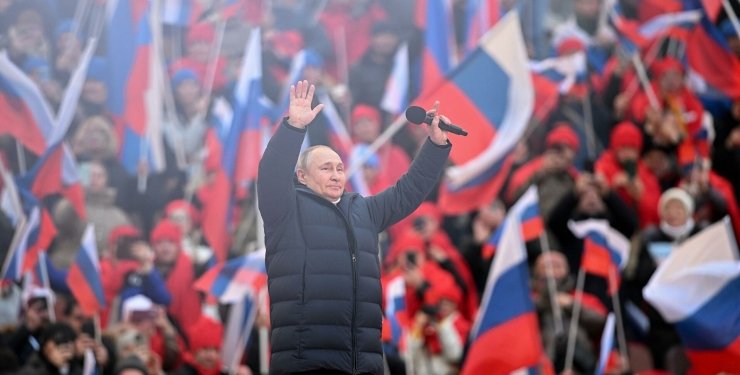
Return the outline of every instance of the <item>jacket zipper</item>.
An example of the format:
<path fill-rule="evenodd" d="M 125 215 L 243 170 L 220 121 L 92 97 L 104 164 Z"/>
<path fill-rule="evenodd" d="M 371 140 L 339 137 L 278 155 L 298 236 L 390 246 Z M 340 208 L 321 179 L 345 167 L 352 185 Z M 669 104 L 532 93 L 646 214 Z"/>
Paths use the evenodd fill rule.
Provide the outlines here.
<path fill-rule="evenodd" d="M 334 208 L 345 223 L 348 240 L 349 250 L 351 258 L 352 276 L 352 287 L 353 291 L 352 300 L 351 337 L 352 365 L 352 374 L 357 374 L 357 352 L 356 333 L 357 295 L 357 273 L 356 238 L 351 225 L 351 217 L 345 217 L 340 208 L 336 205 L 327 201 L 323 198 L 318 196 L 311 192 L 302 189 L 301 190 L 313 197 L 334 207 Z M 348 204 L 350 208 L 354 197 L 349 196 L 350 201 Z"/>
<path fill-rule="evenodd" d="M 345 218 L 338 206 L 335 206 L 344 220 L 346 225 L 348 238 L 350 249 L 352 272 L 353 287 L 352 306 L 351 332 L 352 348 L 352 373 L 357 375 L 357 358 L 356 325 L 357 303 L 357 283 L 358 285 L 357 274 L 356 239 L 351 224 L 351 213 L 348 211 L 348 217 Z M 349 203 L 351 208 L 351 199 Z"/>

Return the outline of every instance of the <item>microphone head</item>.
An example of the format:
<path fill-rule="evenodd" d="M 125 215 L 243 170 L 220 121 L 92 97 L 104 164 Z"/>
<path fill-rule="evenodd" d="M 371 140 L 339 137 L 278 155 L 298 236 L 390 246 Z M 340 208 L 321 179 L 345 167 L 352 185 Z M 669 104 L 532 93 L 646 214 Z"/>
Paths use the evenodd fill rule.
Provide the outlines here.
<path fill-rule="evenodd" d="M 409 106 L 405 112 L 405 116 L 408 121 L 415 124 L 421 124 L 425 122 L 426 116 L 426 111 L 422 107 L 416 106 Z"/>

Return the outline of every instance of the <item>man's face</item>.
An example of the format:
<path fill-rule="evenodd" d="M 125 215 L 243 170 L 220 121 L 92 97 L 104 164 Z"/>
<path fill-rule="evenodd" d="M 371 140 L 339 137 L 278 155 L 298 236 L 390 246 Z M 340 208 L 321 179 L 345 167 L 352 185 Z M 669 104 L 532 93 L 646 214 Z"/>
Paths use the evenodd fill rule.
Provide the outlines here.
<path fill-rule="evenodd" d="M 670 93 L 674 93 L 680 90 L 683 86 L 683 77 L 681 72 L 676 70 L 670 70 L 663 75 L 660 79 L 660 84 L 663 92 Z"/>
<path fill-rule="evenodd" d="M 53 341 L 48 341 L 42 349 L 45 356 L 51 364 L 57 368 L 61 368 L 70 362 L 74 355 L 74 341 L 65 342 L 63 343 L 56 343 Z"/>
<path fill-rule="evenodd" d="M 684 225 L 689 219 L 689 215 L 684 205 L 680 201 L 673 199 L 667 202 L 661 213 L 661 218 L 667 223 L 672 226 L 676 226 L 676 227 Z"/>
<path fill-rule="evenodd" d="M 220 355 L 218 350 L 215 348 L 203 348 L 205 349 L 198 350 L 195 354 L 195 361 L 201 366 L 205 369 L 214 369 L 218 364 Z"/>
<path fill-rule="evenodd" d="M 28 307 L 26 313 L 26 322 L 29 329 L 34 330 L 39 328 L 49 323 L 49 312 L 47 303 L 46 299 L 38 298 L 29 302 Z"/>
<path fill-rule="evenodd" d="M 335 201 L 339 199 L 344 191 L 346 181 L 345 168 L 341 159 L 337 153 L 327 147 L 323 147 L 313 150 L 308 156 L 306 170 L 299 169 L 297 173 L 299 181 L 318 194 L 331 201 Z"/>
<path fill-rule="evenodd" d="M 172 241 L 166 240 L 161 240 L 153 244 L 154 248 L 156 262 L 159 264 L 172 264 L 176 261 L 178 253 L 178 245 Z"/>
<path fill-rule="evenodd" d="M 380 132 L 380 124 L 371 118 L 364 117 L 359 119 L 353 125 L 352 129 L 357 142 L 370 144 L 379 136 Z"/>
<path fill-rule="evenodd" d="M 82 100 L 88 103 L 97 105 L 101 105 L 105 104 L 107 100 L 108 92 L 107 88 L 104 82 L 93 79 L 87 79 L 83 85 L 82 94 Z"/>

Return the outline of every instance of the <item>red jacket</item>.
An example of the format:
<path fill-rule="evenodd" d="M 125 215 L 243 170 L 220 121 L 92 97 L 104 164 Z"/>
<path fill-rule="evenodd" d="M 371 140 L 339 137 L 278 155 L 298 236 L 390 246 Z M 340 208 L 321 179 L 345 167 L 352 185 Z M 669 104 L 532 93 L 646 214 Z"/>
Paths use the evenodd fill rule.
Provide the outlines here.
<path fill-rule="evenodd" d="M 639 218 L 640 226 L 644 228 L 650 225 L 656 225 L 659 223 L 658 204 L 661 194 L 660 184 L 654 174 L 640 161 L 638 161 L 637 168 L 637 178 L 642 182 L 644 189 L 638 202 L 623 188 L 617 188 L 616 191 L 624 201 L 631 205 L 637 211 Z M 615 154 L 610 150 L 606 150 L 598 160 L 595 165 L 595 171 L 604 175 L 609 185 L 613 187 L 613 180 L 619 173 L 624 171 L 617 160 Z"/>
<path fill-rule="evenodd" d="M 167 311 L 178 321 L 183 328 L 187 328 L 198 320 L 201 314 L 201 303 L 199 293 L 193 288 L 194 280 L 194 268 L 192 262 L 186 254 L 181 251 L 172 269 L 166 277 L 166 286 L 172 297 L 172 299 Z"/>

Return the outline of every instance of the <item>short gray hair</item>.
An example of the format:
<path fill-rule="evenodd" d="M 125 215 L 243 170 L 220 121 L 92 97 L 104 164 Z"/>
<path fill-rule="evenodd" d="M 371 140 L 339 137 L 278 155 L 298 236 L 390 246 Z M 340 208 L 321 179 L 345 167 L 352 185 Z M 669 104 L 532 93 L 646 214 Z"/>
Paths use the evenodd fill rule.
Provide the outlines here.
<path fill-rule="evenodd" d="M 309 158 L 310 154 L 315 150 L 321 148 L 325 148 L 329 149 L 333 151 L 331 147 L 324 145 L 316 145 L 307 148 L 300 154 L 296 168 L 296 169 L 300 170 L 307 171 Z"/>

